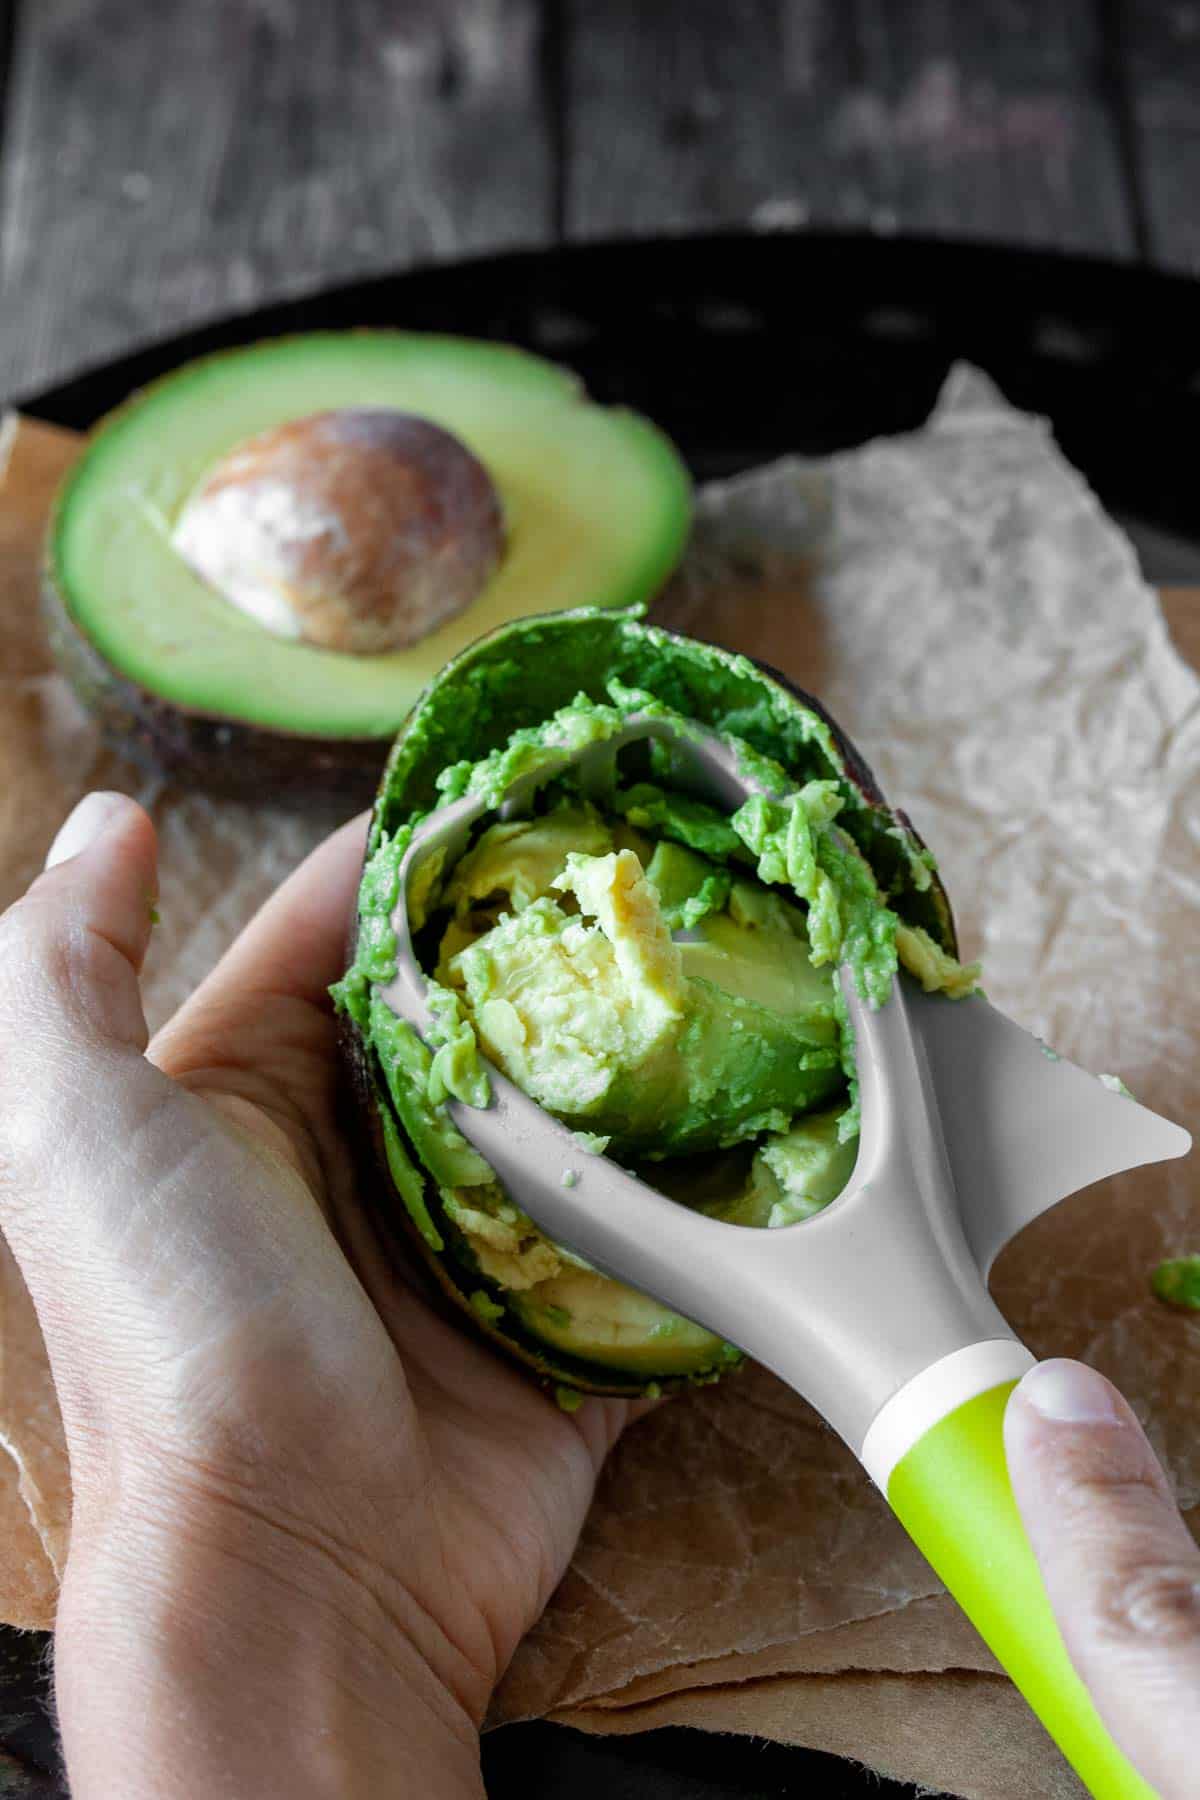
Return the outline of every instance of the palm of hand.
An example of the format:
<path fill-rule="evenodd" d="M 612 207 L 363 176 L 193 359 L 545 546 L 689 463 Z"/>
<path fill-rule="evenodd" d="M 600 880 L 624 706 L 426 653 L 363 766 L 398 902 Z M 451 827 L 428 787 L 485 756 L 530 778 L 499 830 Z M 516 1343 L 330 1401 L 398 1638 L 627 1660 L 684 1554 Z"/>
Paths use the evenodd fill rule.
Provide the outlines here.
<path fill-rule="evenodd" d="M 253 1258 L 278 1246 L 243 1238 L 237 1295 L 230 1296 L 233 1338 L 214 1341 L 222 1372 L 189 1368 L 189 1393 L 220 1391 L 224 1418 L 253 1401 L 253 1480 L 261 1486 L 264 1461 L 275 1468 L 279 1491 L 254 1504 L 278 1505 L 289 1529 L 314 1534 L 372 1585 L 477 1720 L 519 1640 L 541 1613 L 572 1552 L 603 1459 L 631 1413 L 627 1402 L 593 1401 L 567 1416 L 511 1368 L 437 1315 L 397 1276 L 355 1188 L 352 1155 L 338 1117 L 336 1031 L 325 990 L 340 971 L 342 935 L 361 853 L 360 825 L 338 834 L 275 897 L 216 970 L 150 1046 L 149 1058 L 185 1090 L 178 1104 L 217 1112 L 237 1187 L 274 1189 L 261 1203 L 294 1238 L 289 1254 L 305 1273 L 303 1319 L 294 1305 L 255 1307 L 249 1334 L 244 1294 L 254 1286 Z M 330 1486 L 329 1469 L 341 1462 L 348 1480 Z M 214 1253 L 229 1232 L 213 1217 Z"/>

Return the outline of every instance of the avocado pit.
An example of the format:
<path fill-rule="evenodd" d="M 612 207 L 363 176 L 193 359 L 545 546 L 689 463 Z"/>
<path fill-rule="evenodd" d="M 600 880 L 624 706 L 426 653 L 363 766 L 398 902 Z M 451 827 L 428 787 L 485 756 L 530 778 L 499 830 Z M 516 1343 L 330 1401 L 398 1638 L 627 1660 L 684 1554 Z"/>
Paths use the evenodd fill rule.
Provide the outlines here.
<path fill-rule="evenodd" d="M 229 602 L 278 636 L 358 656 L 408 648 L 471 605 L 493 574 L 504 554 L 503 515 L 498 493 L 484 465 L 457 437 L 425 418 L 388 408 L 353 407 L 307 415 L 242 441 L 220 459 L 180 512 L 171 541 L 182 558 Z"/>

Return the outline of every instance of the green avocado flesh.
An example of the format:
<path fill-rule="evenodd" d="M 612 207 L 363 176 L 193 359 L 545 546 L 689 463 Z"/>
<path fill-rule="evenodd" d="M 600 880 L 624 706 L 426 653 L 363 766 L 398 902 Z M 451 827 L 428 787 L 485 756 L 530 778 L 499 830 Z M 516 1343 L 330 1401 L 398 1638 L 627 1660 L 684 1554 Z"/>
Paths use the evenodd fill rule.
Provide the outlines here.
<path fill-rule="evenodd" d="M 473 640 L 513 618 L 581 604 L 616 607 L 650 596 L 679 557 L 690 519 L 689 477 L 670 443 L 646 421 L 627 411 L 590 405 L 573 375 L 530 355 L 495 344 L 399 332 L 357 332 L 286 338 L 195 362 L 143 392 L 101 426 L 64 486 L 51 535 L 48 574 L 72 624 L 118 675 L 188 712 L 329 740 L 391 737 L 435 672 Z M 505 521 L 505 551 L 499 567 L 470 606 L 407 649 L 375 655 L 348 655 L 277 637 L 221 597 L 185 563 L 170 541 L 179 512 L 216 463 L 245 439 L 303 415 L 360 406 L 392 408 L 425 417 L 450 431 L 482 461 L 499 493 Z"/>
<path fill-rule="evenodd" d="M 626 1392 L 718 1377 L 741 1354 L 709 1331 L 596 1271 L 538 1230 L 451 1121 L 446 1099 L 487 1105 L 490 1064 L 578 1134 L 581 1156 L 608 1154 L 677 1201 L 739 1227 L 772 1229 L 799 1223 L 835 1200 L 853 1174 L 858 1132 L 853 1050 L 835 970 L 848 962 L 864 998 L 881 1005 L 899 966 L 951 996 L 972 991 L 975 971 L 957 962 L 952 924 L 927 851 L 848 767 L 848 748 L 821 711 L 745 659 L 648 627 L 637 614 L 587 611 L 511 627 L 471 651 L 437 680 L 397 742 L 377 803 L 359 900 L 356 955 L 334 995 L 357 1036 L 383 1132 L 394 1197 L 441 1276 L 491 1335 L 560 1386 Z M 634 712 L 717 729 L 774 798 L 752 797 L 729 817 L 673 785 L 670 752 L 642 742 L 589 769 L 586 795 L 560 756 L 612 738 Z M 489 809 L 452 867 L 432 856 L 411 875 L 407 898 L 415 951 L 427 977 L 435 1025 L 424 1043 L 390 1011 L 382 992 L 394 970 L 398 870 L 414 827 L 430 809 L 473 792 Z M 495 809 L 518 777 L 527 800 L 521 818 L 498 820 Z"/>
<path fill-rule="evenodd" d="M 1189 1310 L 1200 1311 L 1200 1255 L 1190 1254 L 1163 1261 L 1154 1272 L 1151 1285 L 1156 1296 L 1169 1304 Z"/>
<path fill-rule="evenodd" d="M 660 909 L 655 887 L 632 848 L 588 856 L 567 850 L 549 885 L 576 903 L 570 912 L 552 891 L 536 897 L 520 912 L 503 869 L 491 899 L 502 908 L 497 921 L 462 949 L 463 920 L 451 920 L 452 954 L 444 963 L 483 1051 L 514 1083 L 566 1124 L 605 1136 L 614 1154 L 660 1156 L 720 1147 L 829 1098 L 843 1086 L 831 975 L 814 969 L 800 913 L 759 922 L 738 922 L 730 910 L 702 917 L 688 941 L 676 942 Z M 581 838 L 605 828 L 601 815 L 568 805 L 547 817 L 546 824 L 579 822 Z M 515 864 L 521 862 L 523 839 L 519 834 L 506 842 Z M 662 845 L 642 852 L 648 864 L 661 854 Z M 533 819 L 528 834 L 537 840 L 544 821 Z M 738 887 L 762 893 L 748 880 Z"/>

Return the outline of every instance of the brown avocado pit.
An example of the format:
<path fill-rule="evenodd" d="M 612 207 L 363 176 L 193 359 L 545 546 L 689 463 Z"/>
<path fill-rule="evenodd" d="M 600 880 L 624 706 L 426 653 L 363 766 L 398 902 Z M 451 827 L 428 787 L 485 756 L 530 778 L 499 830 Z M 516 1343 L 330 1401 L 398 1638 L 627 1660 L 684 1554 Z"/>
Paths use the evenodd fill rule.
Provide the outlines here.
<path fill-rule="evenodd" d="M 173 545 L 196 572 L 235 606 L 278 635 L 336 651 L 366 656 L 409 647 L 472 604 L 499 564 L 505 546 L 500 498 L 484 465 L 453 434 L 427 419 L 388 408 L 354 407 L 294 419 L 242 442 L 222 457 L 187 503 L 174 526 Z"/>

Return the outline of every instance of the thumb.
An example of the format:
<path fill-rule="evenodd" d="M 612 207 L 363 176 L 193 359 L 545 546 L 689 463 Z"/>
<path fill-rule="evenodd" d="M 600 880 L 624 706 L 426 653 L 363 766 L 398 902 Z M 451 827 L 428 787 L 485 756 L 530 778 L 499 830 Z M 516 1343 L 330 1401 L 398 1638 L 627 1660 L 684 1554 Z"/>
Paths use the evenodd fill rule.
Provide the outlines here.
<path fill-rule="evenodd" d="M 148 1106 L 142 1073 L 153 1076 L 142 1057 L 147 1031 L 137 982 L 152 923 L 152 903 L 157 877 L 155 834 L 149 818 L 134 802 L 117 793 L 93 792 L 80 801 L 51 845 L 46 870 L 0 919 L 0 1221 L 46 1327 L 42 1302 L 69 1292 L 85 1255 L 86 1225 L 76 1201 L 80 1172 L 97 1200 L 103 1187 L 102 1168 L 110 1142 L 128 1143 L 136 1121 L 130 1116 L 131 1097 Z"/>
<path fill-rule="evenodd" d="M 8 978 L 0 999 L 6 1011 L 36 1029 L 38 1019 L 65 1010 L 74 1033 L 94 1046 L 143 1050 L 148 1036 L 137 982 L 151 932 L 157 884 L 157 849 L 153 824 L 140 806 L 117 792 L 96 791 L 84 796 L 61 827 L 47 855 L 46 871 L 4 917 L 1 963 Z M 21 1047 L 10 1043 L 10 1055 Z"/>
<path fill-rule="evenodd" d="M 93 794 L 70 816 L 51 849 L 46 870 L 0 920 L 0 1223 L 34 1301 L 50 1358 L 74 1467 L 100 1468 L 108 1445 L 154 1434 L 159 1442 L 193 1441 L 199 1429 L 241 1427 L 245 1410 L 230 1373 L 253 1338 L 258 1383 L 284 1389 L 279 1370 L 297 1371 L 310 1340 L 339 1379 L 361 1349 L 367 1304 L 337 1248 L 311 1190 L 290 1162 L 149 1062 L 138 978 L 151 927 L 157 865 L 153 827 L 141 808 L 117 794 Z"/>
<path fill-rule="evenodd" d="M 1200 1711 L 1200 1555 L 1172 1499 L 1168 1482 L 1130 1406 L 1103 1376 L 1082 1364 L 1054 1359 L 1029 1371 L 1012 1395 L 1005 1418 L 1006 1449 L 1014 1492 L 1069 1654 L 1113 1737 L 1164 1800 L 1194 1793 L 1194 1730 Z"/>

